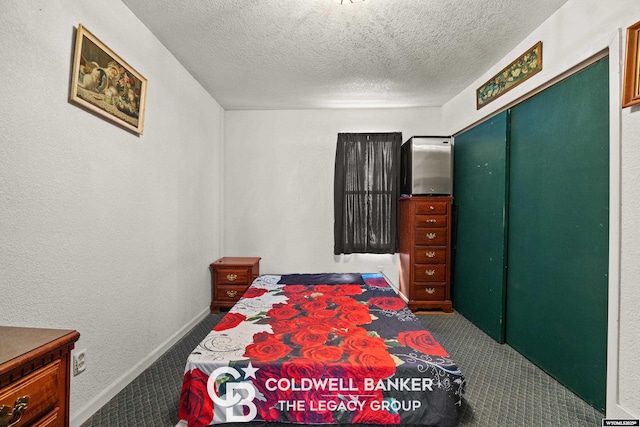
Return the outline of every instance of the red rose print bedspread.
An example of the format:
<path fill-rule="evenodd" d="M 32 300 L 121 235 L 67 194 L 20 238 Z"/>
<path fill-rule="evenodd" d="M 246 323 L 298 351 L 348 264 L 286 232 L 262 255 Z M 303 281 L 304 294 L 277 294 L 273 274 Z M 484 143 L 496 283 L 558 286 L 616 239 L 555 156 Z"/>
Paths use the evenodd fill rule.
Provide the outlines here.
<path fill-rule="evenodd" d="M 257 278 L 241 299 L 195 349 L 187 360 L 179 406 L 180 426 L 198 427 L 221 423 L 261 421 L 309 424 L 405 424 L 437 426 L 456 426 L 466 380 L 447 352 L 422 325 L 381 275 L 328 274 L 324 275 L 264 275 Z"/>

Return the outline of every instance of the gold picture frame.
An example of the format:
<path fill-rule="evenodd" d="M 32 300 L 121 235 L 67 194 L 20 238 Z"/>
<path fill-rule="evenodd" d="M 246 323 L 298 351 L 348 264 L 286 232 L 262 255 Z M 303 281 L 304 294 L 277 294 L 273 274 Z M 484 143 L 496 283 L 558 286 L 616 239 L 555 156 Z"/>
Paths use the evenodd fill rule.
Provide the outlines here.
<path fill-rule="evenodd" d="M 481 86 L 476 91 L 476 109 L 480 109 L 542 70 L 542 42 L 539 41 L 524 53 Z"/>
<path fill-rule="evenodd" d="M 622 109 L 640 103 L 640 59 L 639 55 L 640 31 L 640 22 L 637 23 L 627 28 L 626 53 L 625 57 L 624 74 L 622 100 Z"/>
<path fill-rule="evenodd" d="M 147 85 L 147 80 L 125 61 L 90 32 L 80 23 L 76 35 L 70 96 L 71 101 L 139 135 L 143 133 L 144 119 Z"/>

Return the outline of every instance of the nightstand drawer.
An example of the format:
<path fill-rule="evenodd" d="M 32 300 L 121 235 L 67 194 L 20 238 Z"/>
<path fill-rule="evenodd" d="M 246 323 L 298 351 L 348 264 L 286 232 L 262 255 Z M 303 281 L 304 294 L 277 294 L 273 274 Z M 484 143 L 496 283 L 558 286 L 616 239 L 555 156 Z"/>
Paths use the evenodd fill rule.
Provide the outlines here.
<path fill-rule="evenodd" d="M 216 288 L 217 295 L 216 296 L 218 300 L 223 301 L 238 301 L 241 297 L 247 290 L 247 286 L 237 286 L 221 285 Z"/>
<path fill-rule="evenodd" d="M 245 268 L 243 269 L 237 269 L 217 268 L 216 271 L 216 283 L 219 285 L 239 285 L 237 284 L 246 285 L 250 285 L 250 269 Z"/>
<path fill-rule="evenodd" d="M 34 372 L 7 386 L 0 391 L 0 407 L 6 405 L 10 410 L 17 411 L 19 406 L 25 407 L 19 422 L 15 425 L 16 427 L 29 425 L 34 421 L 52 411 L 64 403 L 59 401 L 59 391 L 62 385 L 63 377 L 60 371 L 61 363 L 57 360 Z"/>

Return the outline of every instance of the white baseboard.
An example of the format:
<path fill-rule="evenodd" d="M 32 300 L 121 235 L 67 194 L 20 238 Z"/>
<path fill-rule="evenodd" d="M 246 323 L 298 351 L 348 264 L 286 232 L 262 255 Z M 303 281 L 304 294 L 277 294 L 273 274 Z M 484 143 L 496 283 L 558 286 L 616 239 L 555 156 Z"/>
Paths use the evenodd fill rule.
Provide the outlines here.
<path fill-rule="evenodd" d="M 78 427 L 88 419 L 130 383 L 177 342 L 190 330 L 194 327 L 209 314 L 209 307 L 207 307 L 165 341 L 157 347 L 147 356 L 136 364 L 100 393 L 92 399 L 84 406 L 70 415 L 70 427 Z"/>
<path fill-rule="evenodd" d="M 404 302 L 408 304 L 409 300 L 403 293 L 398 290 L 397 291 L 398 295 Z"/>
<path fill-rule="evenodd" d="M 399 288 L 382 270 L 380 273 L 385 279 L 387 281 L 391 288 L 393 288 L 397 295 L 398 294 L 405 302 L 409 302 L 405 295 L 401 292 Z"/>

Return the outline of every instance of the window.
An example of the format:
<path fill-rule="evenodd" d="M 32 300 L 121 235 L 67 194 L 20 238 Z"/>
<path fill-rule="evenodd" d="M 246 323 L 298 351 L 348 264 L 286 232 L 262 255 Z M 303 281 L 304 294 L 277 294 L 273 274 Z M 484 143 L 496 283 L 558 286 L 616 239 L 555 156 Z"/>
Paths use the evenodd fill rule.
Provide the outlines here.
<path fill-rule="evenodd" d="M 402 141 L 402 134 L 398 132 L 369 134 L 359 133 L 338 133 L 335 166 L 334 197 L 334 254 L 367 253 L 397 253 L 397 236 L 400 158 L 400 148 Z"/>

